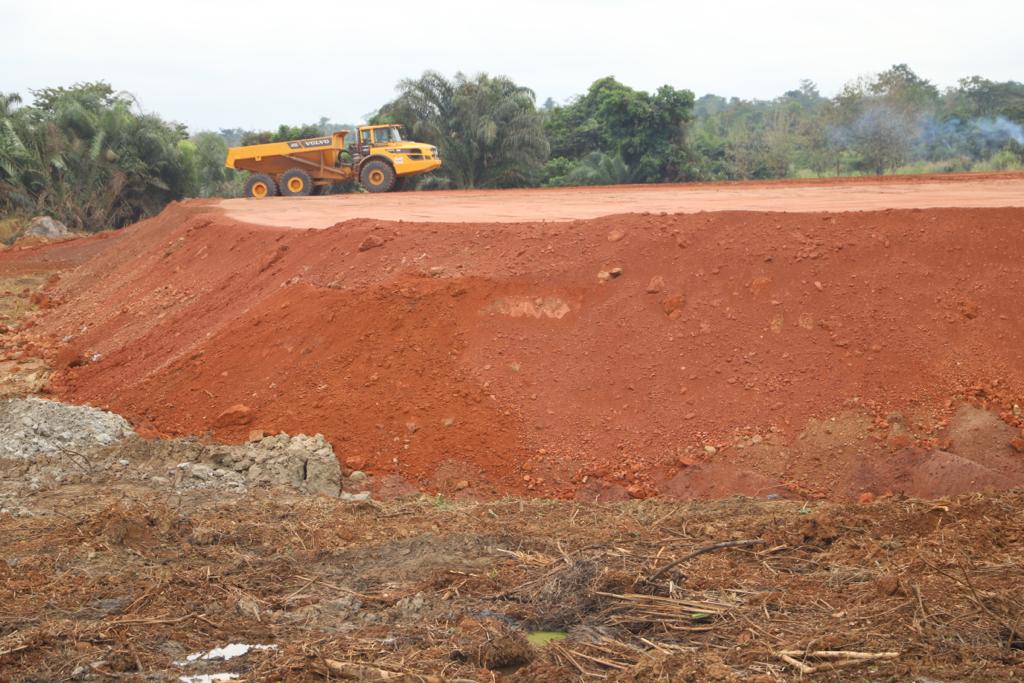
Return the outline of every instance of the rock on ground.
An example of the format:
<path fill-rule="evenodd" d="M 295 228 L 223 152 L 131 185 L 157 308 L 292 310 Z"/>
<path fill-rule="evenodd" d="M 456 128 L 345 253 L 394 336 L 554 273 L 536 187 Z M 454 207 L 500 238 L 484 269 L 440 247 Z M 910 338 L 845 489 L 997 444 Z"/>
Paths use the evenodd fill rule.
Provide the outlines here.
<path fill-rule="evenodd" d="M 40 454 L 51 454 L 64 450 L 81 451 L 110 445 L 134 433 L 129 423 L 121 416 L 91 407 L 65 404 L 60 402 L 35 398 L 9 399 L 0 403 L 0 458 L 27 458 Z"/>
<path fill-rule="evenodd" d="M 338 496 L 341 485 L 341 470 L 332 448 L 322 435 L 313 436 L 299 435 L 291 437 L 283 433 L 243 445 L 245 457 L 254 463 L 248 468 L 246 477 L 249 484 L 258 485 L 286 484 L 314 493 Z"/>
<path fill-rule="evenodd" d="M 63 223 L 48 216 L 37 216 L 30 221 L 24 233 L 26 235 L 48 237 L 62 237 L 67 235 L 69 231 Z"/>

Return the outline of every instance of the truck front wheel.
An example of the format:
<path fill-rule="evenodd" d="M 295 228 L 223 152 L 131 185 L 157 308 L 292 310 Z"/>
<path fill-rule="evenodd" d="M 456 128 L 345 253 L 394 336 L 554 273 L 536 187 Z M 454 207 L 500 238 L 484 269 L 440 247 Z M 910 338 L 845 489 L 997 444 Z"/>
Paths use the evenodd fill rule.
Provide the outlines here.
<path fill-rule="evenodd" d="M 396 181 L 396 175 L 394 169 L 386 162 L 379 160 L 374 160 L 366 163 L 361 170 L 360 177 L 361 184 L 370 192 L 387 192 L 393 189 Z"/>

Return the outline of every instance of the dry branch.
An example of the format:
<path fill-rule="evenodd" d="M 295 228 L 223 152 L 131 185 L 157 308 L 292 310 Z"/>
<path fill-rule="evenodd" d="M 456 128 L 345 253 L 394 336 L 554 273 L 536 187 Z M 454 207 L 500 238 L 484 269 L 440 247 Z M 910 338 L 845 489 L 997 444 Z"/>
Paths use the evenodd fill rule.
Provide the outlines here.
<path fill-rule="evenodd" d="M 661 576 L 680 564 L 701 555 L 722 549 L 738 547 L 747 547 L 765 543 L 760 539 L 747 539 L 745 540 L 728 541 L 718 543 L 700 548 L 662 567 L 658 570 L 645 581 L 648 583 L 652 583 Z"/>
<path fill-rule="evenodd" d="M 783 650 L 778 653 L 796 657 L 803 657 L 827 659 L 831 658 L 838 659 L 886 659 L 897 658 L 900 652 L 885 652 L 875 653 L 851 651 L 811 651 Z"/>
<path fill-rule="evenodd" d="M 805 674 L 850 667 L 899 657 L 900 652 L 883 652 L 875 653 L 851 651 L 834 651 L 830 650 L 814 651 L 783 650 L 776 653 L 780 659 Z M 813 659 L 836 660 L 810 664 L 806 663 L 806 659 Z"/>
<path fill-rule="evenodd" d="M 432 675 L 424 675 L 402 672 L 389 671 L 368 665 L 346 662 L 330 659 L 324 659 L 324 662 L 329 669 L 343 679 L 369 682 L 378 681 L 391 681 L 397 683 L 444 683 L 443 678 Z"/>

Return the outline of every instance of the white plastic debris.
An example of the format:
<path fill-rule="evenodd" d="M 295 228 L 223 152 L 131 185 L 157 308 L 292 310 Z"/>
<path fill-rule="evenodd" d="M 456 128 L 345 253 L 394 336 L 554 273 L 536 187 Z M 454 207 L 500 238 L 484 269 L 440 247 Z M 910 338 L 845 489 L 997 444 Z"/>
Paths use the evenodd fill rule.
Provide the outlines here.
<path fill-rule="evenodd" d="M 236 680 L 239 678 L 238 674 L 232 673 L 217 673 L 213 674 L 202 674 L 187 676 L 180 676 L 178 680 L 182 683 L 220 683 L 226 681 Z"/>
<path fill-rule="evenodd" d="M 234 643 L 221 647 L 217 647 L 205 652 L 199 652 L 188 655 L 185 660 L 174 663 L 179 666 L 184 666 L 197 661 L 221 660 L 226 661 L 244 655 L 253 650 L 276 650 L 278 646 L 261 644 L 252 645 L 239 643 Z"/>

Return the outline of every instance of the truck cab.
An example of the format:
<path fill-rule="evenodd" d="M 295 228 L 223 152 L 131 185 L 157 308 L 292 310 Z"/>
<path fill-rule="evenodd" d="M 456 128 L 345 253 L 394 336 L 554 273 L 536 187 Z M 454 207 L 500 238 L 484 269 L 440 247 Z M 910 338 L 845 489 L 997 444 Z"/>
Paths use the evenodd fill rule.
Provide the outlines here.
<path fill-rule="evenodd" d="M 383 150 L 379 148 L 395 148 L 407 153 L 419 153 L 431 156 L 436 156 L 436 148 L 427 144 L 404 140 L 402 133 L 402 126 L 397 124 L 360 126 L 357 130 L 357 142 L 355 146 L 361 154 L 368 155 L 372 152 L 383 152 L 388 153 L 387 149 Z"/>
<path fill-rule="evenodd" d="M 363 126 L 358 128 L 358 135 L 360 144 L 369 145 L 385 145 L 393 143 L 402 142 L 403 138 L 401 131 L 402 126 L 395 124 L 390 124 L 386 125 L 381 125 Z"/>
<path fill-rule="evenodd" d="M 428 144 L 405 140 L 399 124 L 360 126 L 357 130 L 357 142 L 350 149 L 361 182 L 366 189 L 372 192 L 387 191 L 401 187 L 404 178 L 432 171 L 442 165 L 436 147 Z"/>

